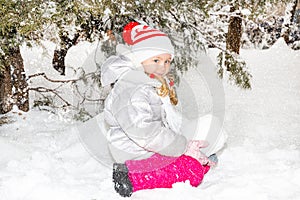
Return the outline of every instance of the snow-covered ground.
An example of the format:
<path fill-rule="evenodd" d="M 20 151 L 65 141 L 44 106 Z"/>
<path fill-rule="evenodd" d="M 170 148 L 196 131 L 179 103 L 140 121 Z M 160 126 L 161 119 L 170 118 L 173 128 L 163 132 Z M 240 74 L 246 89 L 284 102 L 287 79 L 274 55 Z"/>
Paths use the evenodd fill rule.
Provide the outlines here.
<path fill-rule="evenodd" d="M 175 200 L 184 199 L 222 200 L 227 199 L 248 200 L 293 200 L 300 199 L 300 67 L 300 51 L 292 51 L 284 44 L 283 40 L 279 40 L 270 50 L 242 50 L 241 55 L 246 61 L 253 76 L 251 91 L 243 91 L 224 82 L 225 96 L 225 117 L 224 126 L 229 136 L 227 146 L 219 156 L 219 165 L 208 173 L 203 182 L 198 188 L 194 188 L 185 183 L 176 183 L 172 189 L 160 189 L 140 191 L 133 194 L 132 199 L 171 199 Z M 124 199 L 114 192 L 111 176 L 111 169 L 103 165 L 85 150 L 78 136 L 72 129 L 76 124 L 63 119 L 59 116 L 41 111 L 32 110 L 25 114 L 16 110 L 6 115 L 13 118 L 14 122 L 0 126 L 0 200 L 89 200 Z M 30 54 L 24 53 L 26 68 L 34 68 L 39 61 L 33 60 Z M 208 52 L 213 59 L 217 53 L 214 49 Z"/>

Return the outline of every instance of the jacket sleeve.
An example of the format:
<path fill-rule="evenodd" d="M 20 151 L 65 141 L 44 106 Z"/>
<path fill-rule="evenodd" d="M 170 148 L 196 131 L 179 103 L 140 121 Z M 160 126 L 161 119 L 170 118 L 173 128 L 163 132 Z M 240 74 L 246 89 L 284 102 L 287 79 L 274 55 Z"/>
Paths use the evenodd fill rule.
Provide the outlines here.
<path fill-rule="evenodd" d="M 165 127 L 162 122 L 160 117 L 154 116 L 154 110 L 156 110 L 156 113 L 160 113 L 161 105 L 155 105 L 151 104 L 150 99 L 151 94 L 143 89 L 139 89 L 134 92 L 128 98 L 126 105 L 119 105 L 115 111 L 114 115 L 120 126 L 128 137 L 138 145 L 148 151 L 159 153 L 163 155 L 172 156 L 177 156 L 181 155 L 185 152 L 187 144 L 187 140 L 184 136 L 177 134 L 170 129 Z"/>

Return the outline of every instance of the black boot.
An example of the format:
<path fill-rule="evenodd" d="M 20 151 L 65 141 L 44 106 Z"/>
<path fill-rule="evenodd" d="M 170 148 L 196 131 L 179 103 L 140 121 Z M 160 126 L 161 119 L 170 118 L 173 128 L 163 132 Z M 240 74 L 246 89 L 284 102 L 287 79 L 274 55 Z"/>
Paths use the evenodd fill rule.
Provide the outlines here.
<path fill-rule="evenodd" d="M 133 191 L 133 187 L 131 182 L 128 176 L 128 169 L 126 165 L 125 164 L 115 163 L 113 165 L 113 177 L 114 187 L 117 193 L 118 193 L 123 197 L 129 197 L 131 196 Z"/>
<path fill-rule="evenodd" d="M 213 154 L 211 155 L 207 158 L 211 161 L 216 163 L 217 165 L 218 161 L 218 158 L 216 154 Z"/>

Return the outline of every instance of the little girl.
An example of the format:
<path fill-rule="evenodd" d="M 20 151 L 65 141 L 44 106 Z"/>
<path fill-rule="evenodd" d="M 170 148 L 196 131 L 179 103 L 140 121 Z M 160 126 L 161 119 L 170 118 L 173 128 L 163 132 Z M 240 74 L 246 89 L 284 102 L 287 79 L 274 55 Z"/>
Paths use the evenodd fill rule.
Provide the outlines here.
<path fill-rule="evenodd" d="M 174 81 L 169 75 L 171 61 L 174 57 L 174 49 L 169 38 L 165 33 L 147 26 L 138 24 L 137 22 L 131 22 L 124 27 L 123 38 L 127 45 L 117 45 L 117 51 L 119 55 L 110 57 L 102 66 L 101 79 L 103 86 L 112 85 L 114 86 L 105 102 L 104 116 L 106 121 L 110 128 L 108 132 L 107 137 L 110 143 L 109 148 L 110 152 L 116 163 L 113 168 L 113 179 L 116 191 L 122 196 L 129 196 L 135 191 L 143 189 L 161 188 L 162 187 L 167 188 L 171 187 L 173 183 L 189 180 L 191 185 L 198 186 L 202 180 L 204 175 L 214 163 L 207 158 L 200 150 L 208 145 L 204 140 L 188 140 L 180 130 L 180 121 L 175 117 L 173 108 L 178 102 L 174 88 Z"/>

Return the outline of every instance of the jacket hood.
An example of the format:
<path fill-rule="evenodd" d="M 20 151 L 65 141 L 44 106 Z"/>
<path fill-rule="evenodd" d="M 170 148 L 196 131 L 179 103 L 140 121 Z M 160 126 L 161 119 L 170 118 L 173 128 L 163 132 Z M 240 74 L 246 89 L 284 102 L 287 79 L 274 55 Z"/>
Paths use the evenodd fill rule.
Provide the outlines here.
<path fill-rule="evenodd" d="M 101 68 L 101 80 L 102 86 L 106 86 L 110 84 L 115 83 L 120 77 L 128 72 L 128 71 L 137 69 L 134 65 L 130 59 L 122 55 L 118 56 L 112 56 L 107 59 L 103 64 Z"/>

